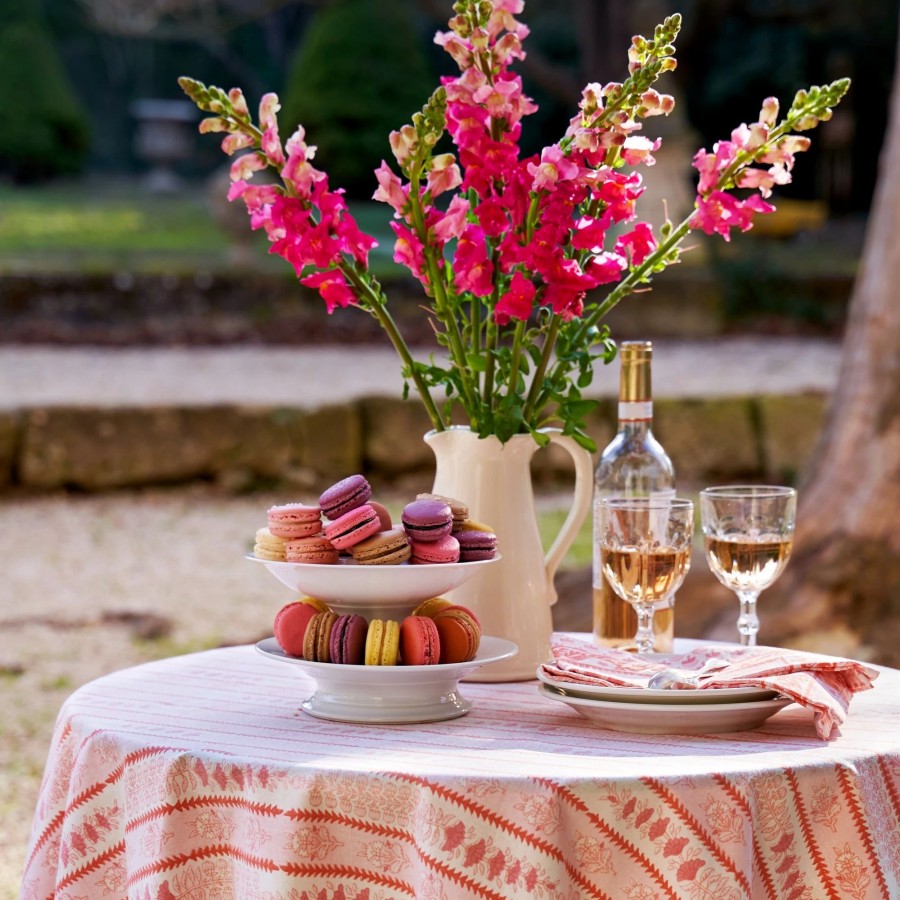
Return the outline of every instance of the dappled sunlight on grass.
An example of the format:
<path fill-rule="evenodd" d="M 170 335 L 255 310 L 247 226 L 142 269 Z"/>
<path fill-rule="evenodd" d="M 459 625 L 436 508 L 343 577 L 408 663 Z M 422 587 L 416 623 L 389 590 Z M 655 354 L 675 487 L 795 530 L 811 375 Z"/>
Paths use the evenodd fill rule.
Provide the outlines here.
<path fill-rule="evenodd" d="M 225 232 L 211 211 L 208 197 L 195 186 L 177 194 L 149 194 L 134 183 L 95 187 L 86 181 L 25 188 L 0 185 L 0 271 L 23 273 L 41 271 L 101 274 L 126 268 L 135 272 L 189 271 L 195 269 L 226 271 L 230 268 L 230 251 L 235 238 Z M 370 258 L 373 273 L 379 278 L 408 277 L 406 271 L 393 262 L 394 236 L 389 226 L 392 211 L 383 204 L 356 200 L 350 204 L 361 228 L 379 241 Z M 291 274 L 290 265 L 268 253 L 268 244 L 263 234 L 253 232 L 248 218 L 242 239 L 251 249 L 251 267 L 263 272 Z"/>

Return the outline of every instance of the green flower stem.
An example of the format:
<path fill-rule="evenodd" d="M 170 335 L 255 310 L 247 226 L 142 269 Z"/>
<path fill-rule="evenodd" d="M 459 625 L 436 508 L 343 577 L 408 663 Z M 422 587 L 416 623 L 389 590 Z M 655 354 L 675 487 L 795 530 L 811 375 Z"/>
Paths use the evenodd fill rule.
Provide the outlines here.
<path fill-rule="evenodd" d="M 526 322 L 521 319 L 517 321 L 514 333 L 512 352 L 508 382 L 507 395 L 513 396 L 518 394 L 518 380 L 521 362 L 522 352 L 522 347 L 526 326 Z"/>
<path fill-rule="evenodd" d="M 496 364 L 495 355 L 499 337 L 498 327 L 493 314 L 499 300 L 499 285 L 498 281 L 499 251 L 494 246 L 491 251 L 491 262 L 494 274 L 494 284 L 489 306 L 486 322 L 486 336 L 485 345 L 486 365 L 482 396 L 483 402 L 489 415 L 493 414 L 494 377 Z"/>
<path fill-rule="evenodd" d="M 469 367 L 457 319 L 449 305 L 444 283 L 433 248 L 427 240 L 427 233 L 419 193 L 419 175 L 417 171 L 410 174 L 410 206 L 414 222 L 414 226 L 423 244 L 423 249 L 430 283 L 434 292 L 435 309 L 439 319 L 446 329 L 453 363 L 459 375 L 464 404 L 472 417 L 476 417 L 477 409 L 477 393 L 469 375 Z"/>
<path fill-rule="evenodd" d="M 555 346 L 560 324 L 560 316 L 554 315 L 551 320 L 538 366 L 535 371 L 533 380 L 528 393 L 523 411 L 523 420 L 527 425 L 538 408 L 537 403 L 541 393 L 541 387 Z"/>
<path fill-rule="evenodd" d="M 402 336 L 387 307 L 386 301 L 381 292 L 377 290 L 364 278 L 356 270 L 350 262 L 344 261 L 339 264 L 338 268 L 356 289 L 364 303 L 364 307 L 376 317 L 387 334 L 416 387 L 435 430 L 442 431 L 446 429 L 446 425 L 414 360 L 408 346 Z"/>

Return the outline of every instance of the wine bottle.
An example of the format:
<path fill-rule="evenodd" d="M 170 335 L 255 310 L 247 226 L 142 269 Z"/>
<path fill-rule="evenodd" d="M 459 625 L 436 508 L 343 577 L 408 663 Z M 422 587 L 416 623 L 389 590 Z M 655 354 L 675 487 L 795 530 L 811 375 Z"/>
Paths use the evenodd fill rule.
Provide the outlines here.
<path fill-rule="evenodd" d="M 601 455 L 595 473 L 594 498 L 593 579 L 593 640 L 603 646 L 635 650 L 634 638 L 637 627 L 637 616 L 632 606 L 615 593 L 603 575 L 599 537 L 599 502 L 606 497 L 675 497 L 674 470 L 670 459 L 651 431 L 653 411 L 651 385 L 652 344 L 648 341 L 629 341 L 620 343 L 619 352 L 621 365 L 617 434 Z M 658 603 L 654 615 L 654 651 L 667 652 L 672 650 L 674 614 L 670 599 Z"/>

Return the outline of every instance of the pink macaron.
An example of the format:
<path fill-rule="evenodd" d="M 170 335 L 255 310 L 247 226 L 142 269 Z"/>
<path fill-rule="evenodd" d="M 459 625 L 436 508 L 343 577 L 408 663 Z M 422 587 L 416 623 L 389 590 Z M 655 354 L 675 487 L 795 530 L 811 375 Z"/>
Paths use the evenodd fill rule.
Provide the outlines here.
<path fill-rule="evenodd" d="M 269 507 L 267 512 L 268 526 L 270 532 L 277 536 L 289 539 L 311 536 L 320 533 L 322 529 L 320 507 L 307 505 L 300 503 L 292 503 Z"/>
<path fill-rule="evenodd" d="M 429 617 L 409 615 L 400 623 L 400 654 L 401 662 L 405 665 L 435 665 L 440 661 L 440 641 L 437 626 Z"/>
<path fill-rule="evenodd" d="M 450 506 L 442 500 L 424 499 L 414 501 L 406 505 L 402 512 L 402 523 L 412 541 L 420 542 L 436 541 L 446 535 L 450 534 L 452 527 L 452 514 Z"/>
<path fill-rule="evenodd" d="M 314 605 L 299 601 L 293 601 L 282 607 L 275 616 L 273 627 L 273 633 L 278 644 L 284 652 L 290 655 L 299 657 L 303 657 L 303 645 L 306 629 L 311 619 L 320 610 Z"/>
<path fill-rule="evenodd" d="M 445 535 L 439 539 L 422 542 L 411 541 L 412 553 L 410 562 L 414 564 L 445 564 L 458 562 L 460 557 L 460 545 L 457 539 L 451 535 Z"/>
<path fill-rule="evenodd" d="M 366 478 L 358 473 L 343 479 L 326 489 L 319 497 L 319 505 L 326 518 L 334 520 L 353 509 L 365 504 L 372 497 L 372 489 Z"/>
<path fill-rule="evenodd" d="M 376 512 L 367 503 L 353 509 L 325 525 L 325 535 L 338 550 L 344 550 L 349 548 L 378 532 L 381 526 Z"/>
<path fill-rule="evenodd" d="M 337 564 L 339 557 L 339 550 L 323 535 L 317 535 L 288 541 L 285 546 L 285 557 L 287 562 L 296 562 L 308 564 Z"/>

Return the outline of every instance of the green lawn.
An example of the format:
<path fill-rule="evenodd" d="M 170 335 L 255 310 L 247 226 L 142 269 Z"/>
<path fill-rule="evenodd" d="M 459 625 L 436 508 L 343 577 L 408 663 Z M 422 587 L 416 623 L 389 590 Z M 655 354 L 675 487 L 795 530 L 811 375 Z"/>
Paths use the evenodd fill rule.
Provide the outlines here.
<path fill-rule="evenodd" d="M 229 268 L 231 240 L 208 209 L 207 198 L 199 191 L 188 191 L 175 195 L 152 195 L 134 183 L 93 187 L 87 182 L 25 188 L 0 185 L 0 273 L 23 273 L 39 271 L 102 273 L 124 269 L 140 272 L 215 270 Z M 380 240 L 371 257 L 373 271 L 379 278 L 403 272 L 392 260 L 394 236 L 388 227 L 391 210 L 381 203 L 361 202 L 352 206 L 362 228 Z M 266 271 L 289 272 L 289 265 L 270 256 L 264 235 L 253 235 L 247 220 L 247 236 L 253 247 L 252 264 Z"/>

